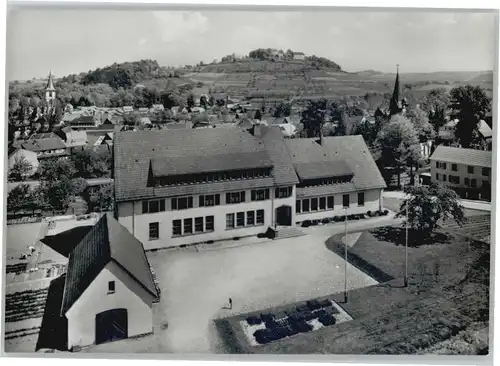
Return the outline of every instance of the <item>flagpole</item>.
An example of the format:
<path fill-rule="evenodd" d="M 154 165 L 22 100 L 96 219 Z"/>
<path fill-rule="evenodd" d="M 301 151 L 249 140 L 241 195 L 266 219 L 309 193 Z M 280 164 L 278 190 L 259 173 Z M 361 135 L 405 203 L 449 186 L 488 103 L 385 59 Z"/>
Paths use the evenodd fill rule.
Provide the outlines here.
<path fill-rule="evenodd" d="M 408 223 L 409 219 L 408 214 L 408 201 L 407 199 L 405 208 L 406 210 L 406 214 L 405 233 L 405 268 L 404 283 L 404 287 L 408 287 Z M 404 189 L 404 183 L 403 185 L 403 191 Z"/>
<path fill-rule="evenodd" d="M 346 304 L 348 300 L 347 293 L 347 239 L 348 241 L 347 234 L 347 206 L 345 209 L 345 235 L 344 239 L 345 245 L 345 264 L 344 268 L 345 270 L 344 276 L 345 275 L 344 297 L 344 301 Z"/>

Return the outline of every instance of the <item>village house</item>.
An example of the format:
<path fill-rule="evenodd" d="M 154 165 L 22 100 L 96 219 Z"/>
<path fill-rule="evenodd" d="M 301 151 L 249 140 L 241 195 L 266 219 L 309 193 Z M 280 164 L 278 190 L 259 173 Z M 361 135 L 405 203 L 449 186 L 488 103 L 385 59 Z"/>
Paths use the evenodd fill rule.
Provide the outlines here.
<path fill-rule="evenodd" d="M 125 229 L 109 214 L 104 214 L 69 254 L 69 261 L 64 285 L 60 315 L 67 319 L 67 349 L 73 350 L 83 347 L 136 336 L 149 334 L 153 332 L 152 306 L 159 296 L 142 244 Z"/>
<path fill-rule="evenodd" d="M 305 54 L 302 52 L 293 52 L 293 60 L 305 60 Z"/>
<path fill-rule="evenodd" d="M 444 146 L 440 145 L 436 149 L 430 158 L 431 162 L 431 182 L 443 184 L 455 190 L 460 194 L 469 198 L 477 198 L 475 197 L 487 198 L 491 198 L 492 160 L 492 152 L 480 150 Z"/>
<path fill-rule="evenodd" d="M 116 209 L 115 214 L 119 222 L 144 244 L 146 249 L 159 248 L 261 234 L 271 228 L 294 226 L 298 222 L 314 218 L 340 216 L 346 213 L 353 214 L 377 210 L 382 207 L 382 190 L 385 184 L 362 138 L 358 136 L 324 138 L 318 142 L 313 139 L 285 140 L 279 128 L 259 125 L 251 134 L 241 128 L 218 128 L 181 130 L 145 131 L 115 134 L 114 174 Z"/>
<path fill-rule="evenodd" d="M 86 146 L 88 141 L 87 136 L 87 132 L 84 130 L 74 130 L 70 127 L 65 127 L 55 132 L 56 136 L 57 135 L 63 139 L 67 147 L 72 148 L 82 148 Z"/>
<path fill-rule="evenodd" d="M 81 115 L 67 122 L 72 129 L 78 130 L 82 130 L 96 128 L 99 124 L 99 117 L 94 114 L 81 114 Z"/>
<path fill-rule="evenodd" d="M 29 139 L 20 143 L 22 149 L 23 149 L 35 152 L 39 161 L 42 159 L 56 157 L 61 157 L 63 158 L 69 156 L 69 149 L 64 142 L 60 137 L 53 133 L 41 133 L 32 135 Z"/>

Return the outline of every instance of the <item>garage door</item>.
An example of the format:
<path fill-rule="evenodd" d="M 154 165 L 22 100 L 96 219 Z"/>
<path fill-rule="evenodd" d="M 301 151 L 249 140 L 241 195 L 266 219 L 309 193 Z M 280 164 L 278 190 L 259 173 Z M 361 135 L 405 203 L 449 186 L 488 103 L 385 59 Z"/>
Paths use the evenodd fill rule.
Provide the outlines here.
<path fill-rule="evenodd" d="M 124 339 L 128 337 L 128 326 L 127 309 L 113 309 L 97 314 L 96 317 L 96 344 L 117 340 Z"/>

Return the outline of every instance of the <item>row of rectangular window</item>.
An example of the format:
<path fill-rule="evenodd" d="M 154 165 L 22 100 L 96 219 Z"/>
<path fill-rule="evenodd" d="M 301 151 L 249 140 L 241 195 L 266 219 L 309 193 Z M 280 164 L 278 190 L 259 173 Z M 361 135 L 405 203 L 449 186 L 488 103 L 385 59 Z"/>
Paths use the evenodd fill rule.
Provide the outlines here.
<path fill-rule="evenodd" d="M 446 170 L 447 164 L 448 163 L 436 161 L 436 168 L 438 169 L 442 169 Z M 485 176 L 489 176 L 490 172 L 490 168 L 484 167 L 482 169 L 482 175 Z M 468 174 L 474 174 L 475 170 L 475 166 L 467 166 L 467 170 Z M 458 170 L 458 164 L 452 162 L 451 166 L 451 170 L 457 172 Z"/>
<path fill-rule="evenodd" d="M 335 203 L 334 196 L 329 196 L 325 197 L 306 198 L 301 200 L 296 200 L 296 213 L 305 213 L 313 211 L 333 210 Z M 364 206 L 365 202 L 364 192 L 360 192 L 358 195 L 358 206 Z M 351 195 L 347 194 L 343 196 L 343 207 L 350 207 L 350 196 Z"/>
<path fill-rule="evenodd" d="M 178 219 L 172 221 L 172 236 L 175 237 L 180 236 L 197 234 L 209 232 L 214 232 L 214 216 L 206 216 L 204 217 L 186 218 L 182 220 Z"/>
<path fill-rule="evenodd" d="M 264 178 L 270 176 L 271 172 L 270 168 L 263 168 L 259 169 L 255 169 L 243 171 L 220 172 L 216 173 L 202 173 L 195 175 L 191 175 L 168 177 L 161 177 L 156 179 L 155 184 L 157 186 L 179 185 L 194 184 L 227 181 Z"/>
<path fill-rule="evenodd" d="M 447 178 L 450 183 L 456 184 L 460 184 L 460 177 L 458 176 L 449 175 L 448 177 L 444 174 L 442 174 L 436 173 L 436 180 L 446 182 Z M 466 177 L 465 179 L 464 177 L 464 184 L 469 187 L 476 188 L 477 186 L 477 180 L 475 179 L 470 179 Z M 489 184 L 489 182 L 487 181 L 483 181 L 483 186 Z"/>
<path fill-rule="evenodd" d="M 165 199 L 157 199 L 155 200 L 148 200 L 142 201 L 142 213 L 154 213 L 166 211 Z M 183 197 L 175 197 L 171 199 L 171 210 L 180 210 L 193 208 L 193 196 L 187 196 Z M 220 198 L 220 194 L 212 194 L 208 195 L 199 195 L 199 207 L 217 206 L 221 204 Z M 239 191 L 237 192 L 230 192 L 226 193 L 226 204 L 231 204 L 242 203 L 246 201 L 246 191 Z M 270 191 L 267 187 L 266 189 L 256 189 L 251 191 L 251 201 L 257 201 L 268 200 L 270 197 Z M 286 198 L 291 196 L 293 191 L 293 187 L 280 187 L 275 190 L 276 198 Z"/>
<path fill-rule="evenodd" d="M 233 213 L 226 214 L 226 229 L 243 228 L 243 227 L 252 226 L 264 225 L 264 209 L 258 209 L 260 210 Z"/>

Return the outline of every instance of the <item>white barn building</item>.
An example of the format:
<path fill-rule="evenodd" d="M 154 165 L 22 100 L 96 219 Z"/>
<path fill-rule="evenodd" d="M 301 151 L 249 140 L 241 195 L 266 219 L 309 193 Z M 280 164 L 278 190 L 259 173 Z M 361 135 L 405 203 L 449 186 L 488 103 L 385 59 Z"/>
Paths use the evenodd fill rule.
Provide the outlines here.
<path fill-rule="evenodd" d="M 120 339 L 152 333 L 153 329 L 152 306 L 158 295 L 151 271 L 142 244 L 115 220 L 110 214 L 103 216 L 90 230 L 70 254 L 68 268 L 62 297 L 61 316 L 67 318 L 67 345 L 70 350 Z"/>

